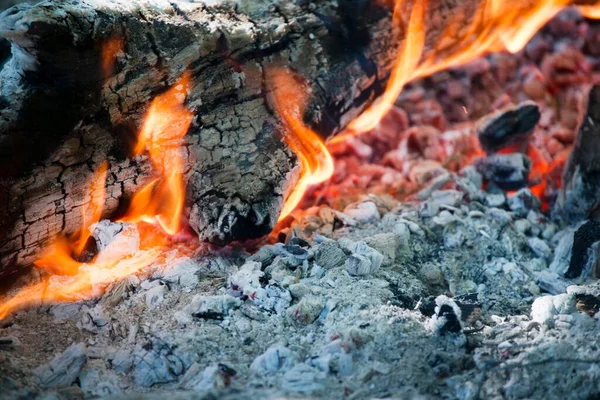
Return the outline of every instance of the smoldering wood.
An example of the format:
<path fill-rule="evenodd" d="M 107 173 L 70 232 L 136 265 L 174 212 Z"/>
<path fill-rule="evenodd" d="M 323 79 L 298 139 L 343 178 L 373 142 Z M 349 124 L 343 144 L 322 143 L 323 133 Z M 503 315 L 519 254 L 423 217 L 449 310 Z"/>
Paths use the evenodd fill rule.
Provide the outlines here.
<path fill-rule="evenodd" d="M 391 9 L 375 1 L 331 1 L 295 2 L 275 0 L 220 2 L 216 5 L 158 0 L 151 1 L 60 0 L 32 5 L 22 4 L 5 11 L 0 19 L 0 34 L 11 43 L 11 55 L 0 73 L 0 239 L 0 274 L 13 271 L 11 267 L 31 263 L 45 244 L 59 232 L 70 233 L 80 228 L 89 203 L 88 184 L 100 162 L 109 161 L 104 217 L 116 216 L 136 190 L 153 178 L 153 171 L 147 156 L 132 157 L 130 152 L 141 119 L 152 98 L 176 82 L 185 69 L 191 71 L 194 86 L 185 103 L 197 115 L 180 149 L 186 162 L 187 201 L 186 211 L 190 224 L 201 239 L 221 244 L 267 234 L 275 225 L 284 200 L 299 176 L 298 160 L 282 139 L 287 132 L 272 108 L 264 77 L 267 69 L 288 66 L 313 86 L 304 120 L 325 137 L 337 133 L 382 92 L 404 30 L 392 27 Z M 427 19 L 438 21 L 440 28 L 453 14 L 459 0 L 442 0 L 429 8 Z M 109 73 L 103 72 L 101 58 L 103 45 L 115 38 L 124 42 Z M 429 33 L 427 45 L 436 42 L 442 29 Z"/>
<path fill-rule="evenodd" d="M 481 119 L 476 126 L 477 134 L 480 142 L 483 148 L 486 152 L 491 153 L 498 151 L 516 142 L 523 140 L 531 134 L 539 121 L 541 115 L 538 105 L 532 101 L 527 101 L 514 105 L 495 112 Z"/>
<path fill-rule="evenodd" d="M 570 223 L 576 223 L 586 218 L 597 209 L 600 204 L 600 159 L 598 155 L 600 151 L 600 86 L 592 86 L 589 94 L 586 112 L 582 119 L 574 145 L 566 164 L 562 180 L 562 185 L 553 209 L 553 214 L 557 219 Z"/>

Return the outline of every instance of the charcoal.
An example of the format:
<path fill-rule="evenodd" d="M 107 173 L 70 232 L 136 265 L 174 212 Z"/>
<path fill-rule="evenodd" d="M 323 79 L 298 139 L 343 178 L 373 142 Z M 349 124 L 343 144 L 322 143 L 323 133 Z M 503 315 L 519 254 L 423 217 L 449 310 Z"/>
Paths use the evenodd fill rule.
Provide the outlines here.
<path fill-rule="evenodd" d="M 241 305 L 241 301 L 238 299 L 228 295 L 219 295 L 215 296 L 200 296 L 199 301 L 198 308 L 192 315 L 197 318 L 206 319 L 221 320 L 236 308 L 237 308 Z"/>
<path fill-rule="evenodd" d="M 552 250 L 551 249 L 546 242 L 538 238 L 533 237 L 526 240 L 531 250 L 540 258 L 549 259 L 552 254 Z"/>
<path fill-rule="evenodd" d="M 587 110 L 583 117 L 574 146 L 567 161 L 562 179 L 562 185 L 552 211 L 554 218 L 570 223 L 578 222 L 586 219 L 600 204 L 600 163 L 598 157 L 600 150 L 600 86 L 594 86 L 589 93 Z"/>
<path fill-rule="evenodd" d="M 565 293 L 569 284 L 570 283 L 556 273 L 548 270 L 544 270 L 537 274 L 536 282 L 540 289 L 546 292 L 554 295 L 558 294 Z"/>
<path fill-rule="evenodd" d="M 463 295 L 457 296 L 453 299 L 461 311 L 461 321 L 466 322 L 475 315 L 481 312 L 482 305 L 478 298 L 478 293 L 471 293 Z"/>
<path fill-rule="evenodd" d="M 34 370 L 34 374 L 38 377 L 42 386 L 49 388 L 54 388 L 70 386 L 78 377 L 82 369 L 88 360 L 87 351 L 85 345 L 81 343 L 77 343 L 70 346 L 62 353 L 58 355 L 48 364 L 43 365 Z"/>
<path fill-rule="evenodd" d="M 282 387 L 285 391 L 295 393 L 300 393 L 308 395 L 323 389 L 325 386 L 324 382 L 326 378 L 326 374 L 308 365 L 299 363 L 284 374 L 282 382 Z"/>
<path fill-rule="evenodd" d="M 533 194 L 529 188 L 522 188 L 513 195 L 509 197 L 508 202 L 509 207 L 517 216 L 524 217 L 528 214 L 530 210 L 539 210 L 541 206 L 541 203 L 538 197 Z"/>
<path fill-rule="evenodd" d="M 565 273 L 565 277 L 571 279 L 581 276 L 583 274 L 587 275 L 590 272 L 586 266 L 592 267 L 588 264 L 592 260 L 591 257 L 595 257 L 595 252 L 592 246 L 600 240 L 600 222 L 590 220 L 581 226 L 574 234 L 572 252 L 568 271 Z"/>
<path fill-rule="evenodd" d="M 366 238 L 365 240 L 366 244 L 377 251 L 383 255 L 382 266 L 391 266 L 395 262 L 397 249 L 401 244 L 401 237 L 394 233 L 382 233 Z"/>
<path fill-rule="evenodd" d="M 197 391 L 206 391 L 212 389 L 222 389 L 230 386 L 233 378 L 237 375 L 237 372 L 233 369 L 224 364 L 220 363 L 211 365 L 202 370 L 199 364 L 194 363 L 180 381 L 181 386 L 187 389 Z"/>
<path fill-rule="evenodd" d="M 488 180 L 494 183 L 503 190 L 517 190 L 526 186 L 528 181 L 528 177 L 531 167 L 531 160 L 526 155 L 519 153 L 514 153 L 510 154 L 494 154 L 478 160 L 477 167 L 480 173 Z"/>
<path fill-rule="evenodd" d="M 476 130 L 481 144 L 484 150 L 489 153 L 493 153 L 521 140 L 531 134 L 540 119 L 540 110 L 536 103 L 531 101 L 527 101 L 506 109 L 500 110 L 481 119 L 476 126 Z"/>
<path fill-rule="evenodd" d="M 314 259 L 317 264 L 323 268 L 329 269 L 342 266 L 346 260 L 347 256 L 341 248 L 337 241 L 328 240 L 315 246 L 314 251 Z"/>
<path fill-rule="evenodd" d="M 248 296 L 249 301 L 262 308 L 268 310 L 273 310 L 279 313 L 285 310 L 291 302 L 291 295 L 288 290 L 272 284 L 264 285 L 264 279 L 265 273 L 261 271 L 261 263 L 250 261 L 244 264 L 238 271 L 230 276 L 229 280 L 230 290 L 230 294 L 235 297 Z"/>
<path fill-rule="evenodd" d="M 292 368 L 298 361 L 298 355 L 292 351 L 290 349 L 279 344 L 277 344 L 270 347 L 262 354 L 255 358 L 250 366 L 250 370 L 255 373 L 262 375 L 275 373 L 281 371 L 286 371 Z"/>
<path fill-rule="evenodd" d="M 377 222 L 380 218 L 380 214 L 375 203 L 369 201 L 359 203 L 350 205 L 344 209 L 344 214 L 348 216 L 362 224 L 367 224 Z"/>
<path fill-rule="evenodd" d="M 600 285 L 597 280 L 594 284 L 582 286 L 568 286 L 567 293 L 574 295 L 576 302 L 576 307 L 578 311 L 587 314 L 593 318 L 600 310 Z"/>
<path fill-rule="evenodd" d="M 102 220 L 92 226 L 92 235 L 96 241 L 97 247 L 99 254 L 96 260 L 99 263 L 121 259 L 136 253 L 140 248 L 140 236 L 138 231 L 136 225 L 127 223 L 114 222 L 107 220 Z"/>
<path fill-rule="evenodd" d="M 12 348 L 18 345 L 19 341 L 15 338 L 9 337 L 0 337 L 0 349 Z"/>
<path fill-rule="evenodd" d="M 319 316 L 324 308 L 326 304 L 319 298 L 314 296 L 306 295 L 300 301 L 300 302 L 293 306 L 288 309 L 288 313 L 292 319 L 301 324 L 306 325 L 313 323 Z"/>
<path fill-rule="evenodd" d="M 430 328 L 437 334 L 441 336 L 448 336 L 458 344 L 464 344 L 464 336 L 462 333 L 463 328 L 461 320 L 462 320 L 462 315 L 461 310 L 454 300 L 444 295 L 440 295 L 435 300 L 436 305 L 434 314 L 431 319 L 430 324 Z"/>
<path fill-rule="evenodd" d="M 164 351 L 156 346 L 151 346 L 150 350 L 141 349 L 134 354 L 134 362 L 133 379 L 136 384 L 143 387 L 150 387 L 159 383 L 167 383 L 177 380 L 177 376 L 183 373 L 183 367 L 180 360 Z"/>

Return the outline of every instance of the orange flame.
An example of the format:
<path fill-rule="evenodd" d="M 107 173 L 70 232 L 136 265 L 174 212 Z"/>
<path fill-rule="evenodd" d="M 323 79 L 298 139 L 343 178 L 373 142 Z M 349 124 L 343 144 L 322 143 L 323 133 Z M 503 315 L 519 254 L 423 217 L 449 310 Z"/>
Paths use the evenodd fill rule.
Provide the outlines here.
<path fill-rule="evenodd" d="M 414 0 L 407 29 L 398 53 L 395 66 L 392 71 L 384 94 L 370 107 L 350 124 L 347 133 L 334 138 L 331 142 L 340 142 L 350 135 L 356 135 L 373 129 L 392 106 L 407 83 L 417 78 L 424 77 L 443 70 L 463 65 L 489 52 L 506 50 L 512 53 L 520 51 L 540 28 L 560 11 L 571 4 L 573 0 L 536 0 L 519 2 L 502 0 L 484 0 L 479 3 L 475 13 L 471 16 L 467 14 L 466 6 L 459 7 L 457 14 L 448 24 L 439 40 L 428 52 L 424 54 L 426 32 L 425 13 L 428 0 Z M 401 17 L 406 1 L 396 0 L 393 17 L 395 25 L 402 25 Z M 598 10 L 585 9 L 591 14 Z M 465 27 L 465 20 L 472 21 Z"/>
<path fill-rule="evenodd" d="M 600 19 L 600 2 L 595 3 L 597 4 L 589 5 L 584 5 L 578 6 L 578 8 L 581 14 L 585 17 L 591 19 Z"/>
<path fill-rule="evenodd" d="M 96 171 L 89 186 L 89 191 L 91 198 L 90 204 L 86 210 L 82 209 L 82 225 L 87 229 L 82 229 L 73 237 L 77 237 L 72 241 L 66 237 L 60 236 L 44 251 L 40 259 L 36 260 L 35 265 L 55 275 L 76 275 L 79 269 L 82 264 L 74 259 L 80 257 L 92 232 L 86 228 L 91 226 L 100 220 L 105 199 L 105 183 L 108 166 L 108 162 L 103 162 Z M 88 220 L 88 213 L 91 213 L 91 219 Z"/>
<path fill-rule="evenodd" d="M 185 136 L 194 116 L 183 103 L 190 88 L 190 78 L 189 73 L 185 73 L 181 80 L 168 91 L 154 99 L 148 111 L 134 150 L 135 155 L 140 155 L 146 148 L 154 166 L 162 176 L 151 182 L 138 192 L 133 198 L 129 210 L 121 221 L 135 223 L 143 221 L 152 224 L 158 224 L 168 235 L 176 235 L 180 229 L 181 216 L 183 209 L 185 194 L 184 184 L 181 177 L 183 172 L 183 163 L 180 151 L 181 139 Z"/>
<path fill-rule="evenodd" d="M 71 237 L 59 236 L 34 264 L 46 272 L 41 282 L 25 287 L 13 296 L 0 301 L 0 321 L 12 312 L 34 304 L 83 300 L 101 295 L 108 285 L 140 271 L 147 266 L 160 255 L 159 246 L 165 243 L 164 235 L 159 235 L 156 230 L 138 224 L 137 230 L 140 236 L 140 248 L 132 254 L 124 254 L 122 242 L 116 240 L 108 244 L 92 262 L 86 263 L 79 261 L 95 223 L 100 220 L 105 199 L 104 189 L 108 163 L 103 163 L 95 173 L 90 186 L 91 204 L 85 212 L 81 231 Z M 146 115 L 135 150 L 136 155 L 141 154 L 146 148 L 159 177 L 136 193 L 122 222 L 136 223 L 143 222 L 152 224 L 172 236 L 179 232 L 185 192 L 182 176 L 182 158 L 179 152 L 179 146 L 191 123 L 193 115 L 183 104 L 190 86 L 190 76 L 186 72 L 181 80 L 165 93 L 155 98 Z"/>
<path fill-rule="evenodd" d="M 285 202 L 279 218 L 279 222 L 292 212 L 301 200 L 308 187 L 328 180 L 334 172 L 333 160 L 322 139 L 302 122 L 302 118 L 306 105 L 306 93 L 309 93 L 309 87 L 290 71 L 286 69 L 269 70 L 267 75 L 272 93 L 273 104 L 288 132 L 283 138 L 299 159 L 301 169 L 300 178 Z"/>
<path fill-rule="evenodd" d="M 33 305 L 40 304 L 86 300 L 101 294 L 109 284 L 122 279 L 135 273 L 152 262 L 160 254 L 157 249 L 140 250 L 130 258 L 102 263 L 85 264 L 77 262 L 78 272 L 74 275 L 52 275 L 44 277 L 40 282 L 22 289 L 15 295 L 4 302 L 0 302 L 0 321 L 14 311 Z M 61 260 L 75 265 L 76 262 L 67 256 Z M 62 257 L 66 255 L 57 248 L 57 256 Z"/>

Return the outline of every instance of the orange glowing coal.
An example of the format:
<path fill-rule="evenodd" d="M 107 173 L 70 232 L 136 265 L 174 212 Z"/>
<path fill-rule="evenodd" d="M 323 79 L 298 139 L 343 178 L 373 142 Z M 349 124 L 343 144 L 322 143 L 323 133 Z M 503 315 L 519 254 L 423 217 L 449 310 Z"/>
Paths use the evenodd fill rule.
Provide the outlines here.
<path fill-rule="evenodd" d="M 540 28 L 564 8 L 573 4 L 573 0 L 529 0 L 525 1 L 483 0 L 478 3 L 475 13 L 467 12 L 467 5 L 458 8 L 454 17 L 450 20 L 436 44 L 425 52 L 425 42 L 427 27 L 425 17 L 428 0 L 420 0 L 396 0 L 393 15 L 395 26 L 404 26 L 402 19 L 406 9 L 412 6 L 410 17 L 401 42 L 395 65 L 392 71 L 384 94 L 369 108 L 349 125 L 347 133 L 334 138 L 332 142 L 342 141 L 349 135 L 356 135 L 373 129 L 392 106 L 407 83 L 414 79 L 427 76 L 446 69 L 463 65 L 487 53 L 506 50 L 511 53 L 519 52 Z M 588 17 L 600 18 L 600 2 L 599 5 L 581 6 L 580 10 Z"/>
<path fill-rule="evenodd" d="M 306 126 L 302 120 L 306 106 L 307 96 L 310 91 L 309 86 L 288 69 L 277 69 L 268 71 L 267 76 L 273 104 L 287 131 L 283 138 L 298 158 L 300 163 L 300 177 L 285 202 L 279 218 L 280 221 L 290 214 L 301 200 L 308 187 L 328 180 L 334 172 L 333 160 L 324 143 L 319 135 Z"/>
<path fill-rule="evenodd" d="M 181 80 L 166 92 L 154 99 L 145 117 L 135 150 L 136 156 L 147 150 L 158 177 L 135 194 L 128 210 L 121 221 L 138 224 L 136 228 L 122 234 L 136 238 L 139 234 L 139 245 L 130 252 L 124 252 L 123 247 L 129 244 L 118 240 L 111 241 L 92 261 L 87 263 L 80 261 L 95 225 L 101 219 L 105 197 L 104 189 L 108 163 L 102 164 L 95 173 L 89 188 L 91 200 L 90 205 L 84 212 L 82 229 L 74 235 L 58 237 L 34 264 L 45 273 L 40 282 L 23 288 L 13 295 L 0 300 L 0 321 L 12 312 L 31 305 L 58 302 L 86 300 L 101 295 L 110 284 L 139 272 L 157 259 L 161 255 L 160 247 L 167 242 L 165 232 L 169 237 L 179 232 L 185 192 L 182 176 L 182 158 L 179 147 L 191 123 L 193 115 L 183 104 L 190 86 L 190 77 L 186 72 Z"/>
<path fill-rule="evenodd" d="M 104 43 L 101 50 L 101 65 L 103 74 L 105 78 L 109 77 L 113 72 L 115 64 L 117 57 L 124 49 L 124 41 L 121 37 L 117 36 L 113 36 Z"/>

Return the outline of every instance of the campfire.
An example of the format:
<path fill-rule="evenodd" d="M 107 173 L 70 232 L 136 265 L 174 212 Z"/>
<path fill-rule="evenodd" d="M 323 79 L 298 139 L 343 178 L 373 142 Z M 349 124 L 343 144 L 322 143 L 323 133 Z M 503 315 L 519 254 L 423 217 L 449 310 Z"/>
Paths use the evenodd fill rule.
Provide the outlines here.
<path fill-rule="evenodd" d="M 0 200 L 0 392 L 11 398 L 84 398 L 171 394 L 177 397 L 221 398 L 303 396 L 318 398 L 591 398 L 599 395 L 600 353 L 593 339 L 599 332 L 600 170 L 595 159 L 600 147 L 600 3 L 590 0 L 277 1 L 57 1 L 15 3 L 0 14 Z"/>

